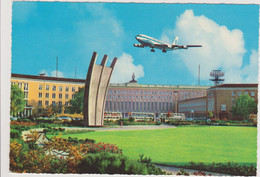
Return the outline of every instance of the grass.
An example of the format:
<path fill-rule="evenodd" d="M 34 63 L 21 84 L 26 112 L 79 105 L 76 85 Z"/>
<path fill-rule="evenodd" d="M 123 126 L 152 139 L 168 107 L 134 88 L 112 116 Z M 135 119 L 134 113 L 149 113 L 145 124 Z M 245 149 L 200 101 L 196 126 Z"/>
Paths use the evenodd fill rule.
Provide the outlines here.
<path fill-rule="evenodd" d="M 213 126 L 211 127 L 181 127 L 170 129 L 148 130 L 113 131 L 91 132 L 84 134 L 75 134 L 63 135 L 64 138 L 69 137 L 76 137 L 80 139 L 84 139 L 87 138 L 96 140 L 96 142 L 102 142 L 116 144 L 121 149 L 123 149 L 123 153 L 132 159 L 139 159 L 139 154 L 143 154 L 146 156 L 151 158 L 153 162 L 170 165 L 183 165 L 191 161 L 208 163 L 215 162 L 235 162 L 241 164 L 256 163 L 257 137 L 257 128 L 253 127 L 219 127 Z"/>

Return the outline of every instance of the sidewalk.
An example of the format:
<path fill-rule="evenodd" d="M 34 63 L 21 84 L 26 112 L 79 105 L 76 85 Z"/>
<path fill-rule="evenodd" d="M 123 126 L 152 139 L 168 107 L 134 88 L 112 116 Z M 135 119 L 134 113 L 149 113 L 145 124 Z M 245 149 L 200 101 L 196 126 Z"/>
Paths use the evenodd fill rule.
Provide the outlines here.
<path fill-rule="evenodd" d="M 189 173 L 190 177 L 192 175 L 194 175 L 194 173 L 199 171 L 201 170 L 184 169 L 186 168 L 173 167 L 160 165 L 155 165 L 160 168 L 164 171 L 170 173 L 172 173 L 172 175 L 177 175 L 177 173 L 181 170 L 179 169 L 183 169 L 185 172 Z M 202 171 L 201 172 L 207 173 L 206 174 L 206 176 L 212 175 L 213 176 L 233 176 L 231 175 L 225 174 L 212 172 Z"/>

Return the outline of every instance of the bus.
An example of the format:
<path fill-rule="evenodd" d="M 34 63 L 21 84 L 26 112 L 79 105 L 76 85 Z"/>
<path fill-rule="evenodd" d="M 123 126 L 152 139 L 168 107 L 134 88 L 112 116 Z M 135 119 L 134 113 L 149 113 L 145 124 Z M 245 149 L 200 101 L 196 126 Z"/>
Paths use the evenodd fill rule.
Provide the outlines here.
<path fill-rule="evenodd" d="M 155 114 L 154 113 L 146 112 L 132 112 L 129 114 L 129 118 L 130 117 L 134 118 L 135 121 L 154 121 L 155 117 Z"/>
<path fill-rule="evenodd" d="M 159 117 L 161 121 L 162 122 L 166 122 L 174 120 L 185 120 L 185 114 L 183 113 L 170 113 L 170 115 L 168 118 L 167 114 L 169 113 L 160 113 Z"/>
<path fill-rule="evenodd" d="M 121 119 L 122 119 L 122 113 L 120 112 L 105 112 L 104 115 L 104 120 L 110 120 L 115 121 Z"/>

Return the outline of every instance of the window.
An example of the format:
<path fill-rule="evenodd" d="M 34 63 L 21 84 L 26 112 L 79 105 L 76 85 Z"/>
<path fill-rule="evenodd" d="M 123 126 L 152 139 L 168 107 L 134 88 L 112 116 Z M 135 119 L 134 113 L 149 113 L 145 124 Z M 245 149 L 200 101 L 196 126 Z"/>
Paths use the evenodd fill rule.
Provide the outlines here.
<path fill-rule="evenodd" d="M 46 93 L 45 96 L 47 98 L 49 98 L 49 93 Z"/>
<path fill-rule="evenodd" d="M 46 85 L 46 90 L 49 90 L 49 85 Z"/>
<path fill-rule="evenodd" d="M 59 94 L 59 99 L 62 99 L 62 94 Z"/>
<path fill-rule="evenodd" d="M 69 98 L 69 94 L 65 94 L 65 99 L 68 99 Z"/>
<path fill-rule="evenodd" d="M 53 86 L 52 89 L 54 91 L 56 91 L 56 86 Z"/>
<path fill-rule="evenodd" d="M 55 106 L 56 104 L 56 102 L 54 101 L 52 101 L 52 105 Z"/>
<path fill-rule="evenodd" d="M 65 103 L 65 106 L 68 106 L 69 104 L 69 102 L 67 100 Z"/>
<path fill-rule="evenodd" d="M 49 101 L 45 101 L 45 105 L 48 106 L 49 105 Z"/>
<path fill-rule="evenodd" d="M 63 89 L 63 87 L 61 86 L 59 86 L 59 91 L 62 91 Z"/>
<path fill-rule="evenodd" d="M 255 92 L 252 91 L 251 94 L 251 96 L 255 96 Z"/>
<path fill-rule="evenodd" d="M 236 96 L 236 92 L 234 91 L 232 91 L 232 96 Z"/>
<path fill-rule="evenodd" d="M 72 92 L 75 92 L 75 87 L 72 87 Z"/>
<path fill-rule="evenodd" d="M 18 83 L 19 90 L 20 89 L 22 89 L 22 83 Z"/>
<path fill-rule="evenodd" d="M 56 98 L 56 94 L 54 92 L 52 95 L 52 98 Z"/>
<path fill-rule="evenodd" d="M 27 99 L 28 99 L 28 92 L 24 92 L 24 98 Z"/>
<path fill-rule="evenodd" d="M 75 94 L 72 94 L 72 99 L 76 98 L 75 97 Z"/>
<path fill-rule="evenodd" d="M 238 91 L 238 96 L 239 96 L 243 93 L 241 91 Z"/>
<path fill-rule="evenodd" d="M 58 104 L 60 106 L 62 106 L 62 101 L 59 101 Z"/>
<path fill-rule="evenodd" d="M 69 87 L 66 86 L 65 91 L 68 92 L 69 91 Z"/>
<path fill-rule="evenodd" d="M 38 106 L 42 106 L 42 100 L 39 100 L 38 102 Z"/>
<path fill-rule="evenodd" d="M 39 85 L 39 90 L 42 90 L 42 85 Z"/>
<path fill-rule="evenodd" d="M 28 89 L 28 83 L 24 83 L 24 91 L 27 91 Z"/>
<path fill-rule="evenodd" d="M 42 93 L 40 91 L 39 96 L 39 98 L 42 98 Z"/>
<path fill-rule="evenodd" d="M 248 92 L 246 91 L 245 90 L 244 94 L 248 95 Z"/>

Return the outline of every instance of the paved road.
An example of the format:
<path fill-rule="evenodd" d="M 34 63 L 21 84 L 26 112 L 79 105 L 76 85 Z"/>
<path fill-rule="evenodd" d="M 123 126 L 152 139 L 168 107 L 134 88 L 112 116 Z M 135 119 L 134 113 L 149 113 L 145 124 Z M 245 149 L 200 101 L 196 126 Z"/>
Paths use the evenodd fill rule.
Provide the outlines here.
<path fill-rule="evenodd" d="M 181 170 L 179 169 L 184 169 L 185 172 L 189 173 L 189 175 L 193 175 L 194 173 L 199 171 L 200 170 L 194 170 L 182 168 L 176 167 L 172 167 L 159 165 L 155 165 L 160 168 L 164 171 L 172 174 L 173 175 L 177 175 L 177 173 Z M 219 173 L 210 172 L 204 171 L 200 171 L 205 173 L 206 173 L 207 176 L 211 175 L 214 176 L 232 176 L 230 175 Z"/>

